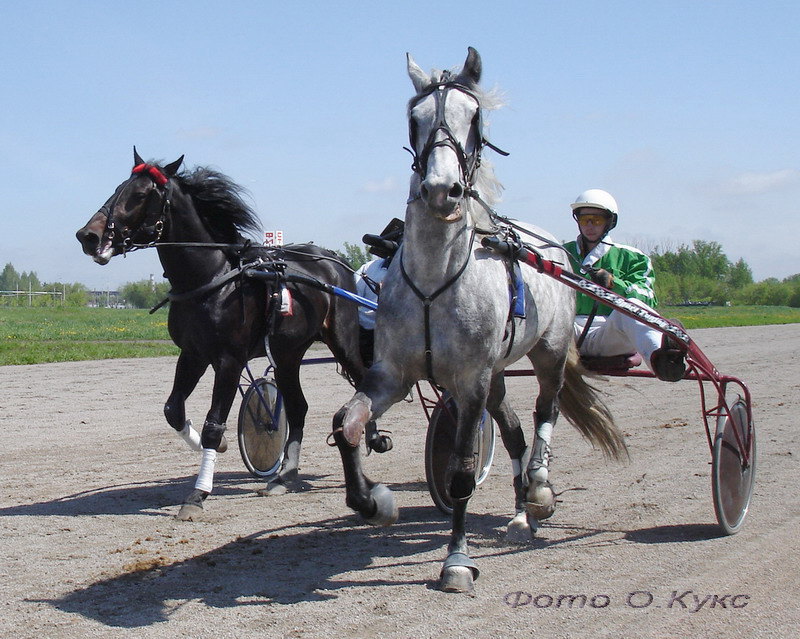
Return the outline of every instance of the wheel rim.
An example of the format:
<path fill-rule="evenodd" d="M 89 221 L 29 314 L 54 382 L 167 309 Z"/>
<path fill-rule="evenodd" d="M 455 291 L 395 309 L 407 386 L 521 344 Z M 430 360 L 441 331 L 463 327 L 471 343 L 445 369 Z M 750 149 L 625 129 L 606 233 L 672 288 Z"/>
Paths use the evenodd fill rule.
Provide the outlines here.
<path fill-rule="evenodd" d="M 717 430 L 715 438 L 713 456 L 713 483 L 714 503 L 718 521 L 726 534 L 733 534 L 741 528 L 749 508 L 755 476 L 756 447 L 754 431 L 750 431 L 748 438 L 748 419 L 746 406 L 743 400 L 739 399 L 733 405 L 730 411 L 730 416 L 725 416 Z M 743 463 L 744 457 L 737 441 L 736 432 L 745 446 L 749 446 L 747 466 Z"/>
<path fill-rule="evenodd" d="M 254 476 L 261 478 L 276 474 L 282 461 L 287 432 L 285 411 L 281 409 L 276 425 L 270 413 L 274 415 L 278 392 L 274 383 L 263 378 L 255 381 L 245 394 L 240 411 L 238 436 L 240 451 L 245 465 Z M 260 391 L 267 405 L 261 398 Z"/>
<path fill-rule="evenodd" d="M 445 479 L 450 453 L 454 445 L 457 411 L 454 400 L 449 395 L 445 395 L 434 410 L 430 420 L 426 441 L 426 476 L 431 496 L 436 506 L 445 514 L 452 514 L 452 505 Z M 488 413 L 484 412 L 481 431 L 476 448 L 478 455 L 478 472 L 476 476 L 476 485 L 480 485 L 489 474 L 493 460 L 495 448 L 495 425 Z"/>

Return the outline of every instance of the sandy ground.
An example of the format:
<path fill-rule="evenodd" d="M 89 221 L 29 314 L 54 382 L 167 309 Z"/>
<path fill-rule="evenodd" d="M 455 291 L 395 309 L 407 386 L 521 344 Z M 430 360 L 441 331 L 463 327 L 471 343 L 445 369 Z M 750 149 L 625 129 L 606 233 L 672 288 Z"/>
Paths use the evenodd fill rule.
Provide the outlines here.
<path fill-rule="evenodd" d="M 470 503 L 469 530 L 472 553 L 482 572 L 473 595 L 443 594 L 435 587 L 450 528 L 428 497 L 422 454 L 426 426 L 419 401 L 399 404 L 381 422 L 394 433 L 394 451 L 367 458 L 367 472 L 395 490 L 402 519 L 391 528 L 376 530 L 361 523 L 345 506 L 339 454 L 324 443 L 332 414 L 352 393 L 330 365 L 308 366 L 303 372 L 310 405 L 302 470 L 304 491 L 280 497 L 258 497 L 254 491 L 264 485 L 246 473 L 235 442 L 235 417 L 230 418 L 231 450 L 219 458 L 216 489 L 207 502 L 203 522 L 176 521 L 177 506 L 192 487 L 200 459 L 168 428 L 160 412 L 173 376 L 173 358 L 0 367 L 0 422 L 7 446 L 0 460 L 0 602 L 0 636 L 49 638 L 94 637 L 453 637 L 797 637 L 800 605 L 800 499 L 797 491 L 800 451 L 797 416 L 800 400 L 800 325 L 693 331 L 696 341 L 722 372 L 741 377 L 752 390 L 759 445 L 757 482 L 748 522 L 737 536 L 719 535 L 710 489 L 710 456 L 701 422 L 697 384 L 615 378 L 602 384 L 618 422 L 627 435 L 633 459 L 625 464 L 608 463 L 563 420 L 556 432 L 554 478 L 563 503 L 533 543 L 514 547 L 503 540 L 513 505 L 507 457 L 499 446 L 492 472 Z M 529 422 L 536 382 L 516 377 L 509 384 L 516 408 Z M 188 404 L 195 423 L 202 423 L 211 393 L 208 375 Z"/>

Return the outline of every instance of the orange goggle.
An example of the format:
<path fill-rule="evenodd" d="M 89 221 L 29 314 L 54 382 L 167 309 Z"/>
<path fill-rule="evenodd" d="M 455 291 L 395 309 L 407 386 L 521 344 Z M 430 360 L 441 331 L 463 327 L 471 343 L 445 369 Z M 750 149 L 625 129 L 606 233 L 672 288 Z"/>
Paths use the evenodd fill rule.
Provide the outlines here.
<path fill-rule="evenodd" d="M 602 215 L 598 214 L 584 214 L 579 216 L 578 217 L 578 223 L 582 225 L 592 225 L 599 226 L 607 224 L 609 220 L 607 216 Z"/>

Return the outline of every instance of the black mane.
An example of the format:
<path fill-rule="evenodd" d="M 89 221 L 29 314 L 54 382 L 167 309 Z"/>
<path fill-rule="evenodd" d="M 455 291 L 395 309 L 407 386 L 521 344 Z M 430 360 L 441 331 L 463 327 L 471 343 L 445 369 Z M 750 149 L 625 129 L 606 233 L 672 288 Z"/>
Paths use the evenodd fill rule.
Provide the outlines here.
<path fill-rule="evenodd" d="M 250 205 L 244 200 L 244 196 L 248 195 L 246 190 L 221 173 L 205 167 L 198 167 L 189 172 L 182 172 L 175 177 L 182 190 L 191 197 L 199 214 L 215 241 L 226 243 L 240 243 L 243 239 L 241 234 L 259 235 L 262 229 L 259 217 Z"/>

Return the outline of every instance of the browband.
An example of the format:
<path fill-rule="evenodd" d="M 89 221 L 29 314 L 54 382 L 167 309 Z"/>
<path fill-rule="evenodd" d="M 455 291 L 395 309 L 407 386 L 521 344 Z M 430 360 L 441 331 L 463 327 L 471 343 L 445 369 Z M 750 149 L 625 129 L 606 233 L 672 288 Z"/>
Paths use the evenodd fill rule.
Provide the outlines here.
<path fill-rule="evenodd" d="M 132 174 L 147 173 L 158 186 L 162 186 L 167 185 L 168 179 L 161 171 L 158 167 L 144 163 L 135 166 L 132 170 Z"/>

